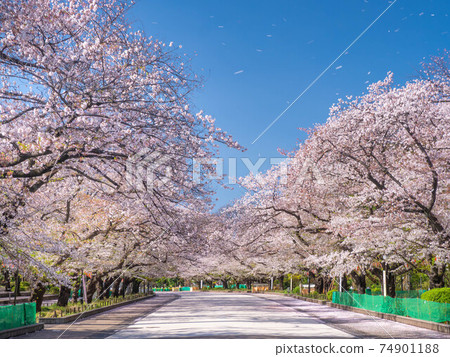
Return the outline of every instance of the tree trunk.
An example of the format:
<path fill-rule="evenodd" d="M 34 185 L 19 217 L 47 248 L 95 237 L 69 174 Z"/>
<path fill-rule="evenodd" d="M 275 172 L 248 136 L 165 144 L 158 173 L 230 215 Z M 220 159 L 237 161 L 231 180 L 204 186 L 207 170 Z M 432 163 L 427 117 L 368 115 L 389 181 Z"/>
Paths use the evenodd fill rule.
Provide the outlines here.
<path fill-rule="evenodd" d="M 112 287 L 112 296 L 114 297 L 118 297 L 119 295 L 120 282 L 120 278 L 117 278 L 114 283 Z"/>
<path fill-rule="evenodd" d="M 81 287 L 81 283 L 78 278 L 77 278 L 74 285 L 72 295 L 72 300 L 74 303 L 78 303 L 79 291 Z"/>
<path fill-rule="evenodd" d="M 412 289 L 412 285 L 410 273 L 408 271 L 403 278 L 402 285 L 402 290 L 407 291 L 413 290 Z"/>
<path fill-rule="evenodd" d="M 226 280 L 222 280 L 223 284 L 223 288 L 226 289 L 228 289 L 228 281 Z"/>
<path fill-rule="evenodd" d="M 331 277 L 327 276 L 325 276 L 324 279 L 324 293 L 325 293 L 331 290 L 333 285 L 333 279 Z"/>
<path fill-rule="evenodd" d="M 347 275 L 345 274 L 344 273 L 341 280 L 341 285 L 343 293 L 344 292 L 348 291 L 349 288 L 347 279 Z"/>
<path fill-rule="evenodd" d="M 9 270 L 5 268 L 3 272 L 4 280 L 5 291 L 9 292 L 10 290 L 11 292 L 10 275 Z"/>
<path fill-rule="evenodd" d="M 431 289 L 444 287 L 444 278 L 446 269 L 446 265 L 444 264 L 438 263 L 434 263 L 431 267 L 429 274 L 428 272 L 429 280 L 429 288 Z"/>
<path fill-rule="evenodd" d="M 96 290 L 97 294 L 97 299 L 101 300 L 105 299 L 105 294 L 103 294 L 105 286 L 105 281 L 101 278 L 99 277 L 95 280 L 97 280 L 97 286 Z"/>
<path fill-rule="evenodd" d="M 311 294 L 311 284 L 315 283 L 315 291 L 317 291 L 318 287 L 317 280 L 315 274 L 313 272 L 309 271 L 308 274 L 308 295 Z"/>
<path fill-rule="evenodd" d="M 102 291 L 101 293 L 102 299 L 108 299 L 110 296 L 110 292 L 109 294 L 110 288 L 111 290 L 113 286 L 112 285 L 114 282 L 114 278 L 106 278 L 103 282 L 102 287 Z"/>
<path fill-rule="evenodd" d="M 123 282 L 121 292 L 121 294 L 124 298 L 125 296 L 125 294 L 130 281 L 130 280 L 131 279 L 123 277 Z"/>
<path fill-rule="evenodd" d="M 98 282 L 99 278 L 95 276 L 92 276 L 87 283 L 86 291 L 87 299 L 86 303 L 89 304 L 92 302 L 93 298 L 94 295 L 97 290 L 98 286 Z"/>
<path fill-rule="evenodd" d="M 387 290 L 387 296 L 389 296 L 393 298 L 395 298 L 396 294 L 395 287 L 395 276 L 389 271 L 387 271 L 386 280 L 387 278 L 387 284 L 386 282 Z"/>
<path fill-rule="evenodd" d="M 57 302 L 57 306 L 67 306 L 69 301 L 71 289 L 68 287 L 61 285 Z"/>
<path fill-rule="evenodd" d="M 40 312 L 43 300 L 43 298 L 45 294 L 45 288 L 41 282 L 38 282 L 33 290 L 30 300 L 30 302 L 36 301 L 36 312 Z"/>
<path fill-rule="evenodd" d="M 250 279 L 246 279 L 245 282 L 246 282 L 247 290 L 251 290 L 252 286 L 252 280 Z"/>
<path fill-rule="evenodd" d="M 323 294 L 324 292 L 324 278 L 322 276 L 318 276 L 316 280 L 315 291 L 319 293 L 319 294 Z"/>
<path fill-rule="evenodd" d="M 278 279 L 279 281 L 279 288 L 280 290 L 284 290 L 284 279 L 285 277 L 283 273 L 282 275 L 280 275 Z"/>
<path fill-rule="evenodd" d="M 133 278 L 132 283 L 133 284 L 132 287 L 132 292 L 133 294 L 137 294 L 139 293 L 139 289 L 141 282 L 140 280 Z"/>
<path fill-rule="evenodd" d="M 386 271 L 386 295 L 394 298 L 396 294 L 395 291 L 395 277 L 389 269 L 389 268 L 388 264 L 382 263 L 384 264 L 384 268 Z M 384 271 L 378 268 L 374 268 L 371 270 L 372 274 L 376 276 L 380 282 L 381 287 L 382 295 L 384 295 L 383 272 Z"/>
<path fill-rule="evenodd" d="M 15 285 L 14 290 L 14 297 L 21 296 L 20 291 L 21 278 L 17 269 L 16 272 L 14 274 Z"/>
<path fill-rule="evenodd" d="M 351 277 L 356 289 L 359 294 L 365 294 L 366 286 L 366 277 L 364 273 L 362 273 L 358 274 L 356 271 L 352 271 L 351 273 Z"/>

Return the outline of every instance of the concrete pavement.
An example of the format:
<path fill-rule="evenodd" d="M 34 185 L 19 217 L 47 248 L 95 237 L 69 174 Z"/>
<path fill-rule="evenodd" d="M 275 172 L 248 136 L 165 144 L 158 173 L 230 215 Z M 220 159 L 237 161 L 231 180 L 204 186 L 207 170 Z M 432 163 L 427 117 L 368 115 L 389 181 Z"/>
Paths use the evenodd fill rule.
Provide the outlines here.
<path fill-rule="evenodd" d="M 248 294 L 231 294 L 203 293 L 180 294 L 181 298 L 171 302 L 155 312 L 137 321 L 132 325 L 114 334 L 109 338 L 328 338 L 332 337 L 341 338 L 352 338 L 352 335 L 328 326 L 305 314 L 299 314 L 293 309 L 272 301 Z"/>
<path fill-rule="evenodd" d="M 158 309 L 162 306 L 178 298 L 176 295 L 170 294 L 161 295 L 132 304 L 117 308 L 85 319 L 81 319 L 72 324 L 57 324 L 53 325 L 47 324 L 44 330 L 37 332 L 17 337 L 18 338 L 47 339 L 54 339 L 58 338 L 69 339 L 103 339 L 128 326 L 141 317 L 150 314 Z"/>
<path fill-rule="evenodd" d="M 24 336 L 22 338 L 56 338 L 64 332 L 61 338 L 112 338 L 116 339 L 129 338 L 300 338 L 449 338 L 450 335 L 382 319 L 291 298 L 282 295 L 190 292 L 158 293 L 156 297 L 81 320 L 73 325 L 46 325 L 45 330 Z"/>
<path fill-rule="evenodd" d="M 203 293 L 198 292 L 189 294 L 180 294 L 181 298 L 166 305 L 154 313 L 142 318 L 126 328 L 119 331 L 108 338 L 351 338 L 355 337 L 364 338 L 448 338 L 448 335 L 428 330 L 325 306 L 293 299 L 285 296 L 265 294 L 260 295 L 220 293 Z"/>
<path fill-rule="evenodd" d="M 342 310 L 327 306 L 295 299 L 283 296 L 266 294 L 260 297 L 294 309 L 298 312 L 319 319 L 322 323 L 353 335 L 360 338 L 423 338 L 427 339 L 432 338 L 450 338 L 449 334 L 442 333 L 430 330 L 396 322 L 362 314 L 354 312 Z"/>

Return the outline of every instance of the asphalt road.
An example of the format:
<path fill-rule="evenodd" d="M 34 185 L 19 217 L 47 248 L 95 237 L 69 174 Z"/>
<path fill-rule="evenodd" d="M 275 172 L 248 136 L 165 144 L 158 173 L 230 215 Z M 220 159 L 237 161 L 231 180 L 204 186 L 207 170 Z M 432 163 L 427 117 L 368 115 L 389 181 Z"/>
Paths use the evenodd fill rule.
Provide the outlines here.
<path fill-rule="evenodd" d="M 189 292 L 180 293 L 158 293 L 156 297 L 137 303 L 112 310 L 77 322 L 71 325 L 46 325 L 45 330 L 20 337 L 23 338 L 112 338 L 117 339 L 136 338 L 325 338 L 450 338 L 449 335 L 364 315 L 307 302 L 279 295 L 264 294 L 260 295 L 248 294 Z"/>

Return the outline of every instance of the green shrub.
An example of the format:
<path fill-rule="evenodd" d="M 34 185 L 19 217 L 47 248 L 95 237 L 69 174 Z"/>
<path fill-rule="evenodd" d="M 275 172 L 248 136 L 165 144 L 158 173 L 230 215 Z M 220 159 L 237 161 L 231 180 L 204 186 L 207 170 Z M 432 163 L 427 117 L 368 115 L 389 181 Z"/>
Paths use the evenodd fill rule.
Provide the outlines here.
<path fill-rule="evenodd" d="M 300 294 L 300 288 L 301 287 L 297 286 L 293 289 L 292 293 L 295 294 Z"/>
<path fill-rule="evenodd" d="M 421 299 L 429 301 L 444 303 L 450 303 L 450 288 L 437 288 L 425 292 L 421 295 Z"/>
<path fill-rule="evenodd" d="M 49 286 L 48 289 L 48 293 L 51 294 L 59 294 L 59 288 L 55 286 Z"/>
<path fill-rule="evenodd" d="M 327 292 L 327 300 L 332 301 L 332 298 L 333 292 L 338 292 L 338 290 L 337 289 L 333 289 Z"/>
<path fill-rule="evenodd" d="M 319 293 L 317 291 L 313 291 L 312 293 L 311 291 L 310 297 L 315 298 L 319 296 Z"/>

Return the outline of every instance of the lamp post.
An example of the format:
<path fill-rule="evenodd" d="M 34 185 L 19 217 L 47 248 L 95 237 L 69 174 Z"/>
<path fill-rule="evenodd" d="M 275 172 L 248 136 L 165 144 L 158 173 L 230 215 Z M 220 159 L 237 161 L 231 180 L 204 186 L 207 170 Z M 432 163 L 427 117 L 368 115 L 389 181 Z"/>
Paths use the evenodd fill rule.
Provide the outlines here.
<path fill-rule="evenodd" d="M 383 255 L 383 296 L 386 297 L 387 295 L 387 265 L 386 261 L 387 257 L 386 255 Z"/>
<path fill-rule="evenodd" d="M 307 274 L 308 278 L 308 296 L 310 293 L 311 288 L 310 279 L 310 273 L 308 270 Z"/>

